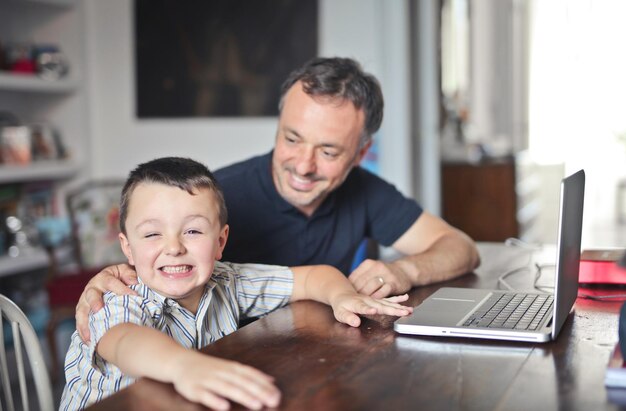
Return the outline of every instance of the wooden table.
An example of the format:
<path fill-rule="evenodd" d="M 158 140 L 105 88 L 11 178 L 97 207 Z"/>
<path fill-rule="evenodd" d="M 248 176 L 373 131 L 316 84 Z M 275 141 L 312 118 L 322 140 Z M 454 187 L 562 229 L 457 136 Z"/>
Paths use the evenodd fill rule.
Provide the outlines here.
<path fill-rule="evenodd" d="M 400 336 L 393 331 L 393 318 L 380 316 L 365 319 L 360 328 L 354 329 L 336 322 L 328 306 L 308 301 L 295 303 L 271 314 L 204 348 L 202 352 L 252 365 L 275 377 L 283 396 L 279 409 L 286 410 L 618 410 L 618 405 L 609 402 L 603 381 L 608 358 L 617 339 L 617 325 L 620 302 L 601 302 L 579 298 L 557 341 L 541 344 L 446 338 Z M 535 252 L 494 243 L 480 243 L 482 265 L 476 272 L 446 283 L 453 286 L 496 288 L 498 276 L 507 270 L 540 262 L 554 262 L 554 252 Z M 171 385 L 141 378 L 137 383 L 94 405 L 91 409 L 142 410 L 201 410 L 202 406 L 188 402 L 176 393 Z M 520 271 L 506 280 L 519 289 L 532 289 L 534 269 Z M 417 305 L 444 283 L 412 290 L 410 304 Z M 546 270 L 539 283 L 548 284 L 552 281 L 552 270 Z M 593 290 L 588 291 L 596 294 L 621 293 L 625 290 Z"/>

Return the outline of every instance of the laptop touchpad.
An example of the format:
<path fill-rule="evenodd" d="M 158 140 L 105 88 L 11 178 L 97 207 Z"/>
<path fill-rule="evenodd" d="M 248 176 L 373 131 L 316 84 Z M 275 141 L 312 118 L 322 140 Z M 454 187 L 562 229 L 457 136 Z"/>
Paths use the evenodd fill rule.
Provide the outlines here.
<path fill-rule="evenodd" d="M 484 290 L 464 289 L 455 289 L 443 288 L 434 294 L 415 309 L 413 317 L 419 318 L 418 322 L 425 325 L 455 325 L 464 317 L 483 301 L 490 294 Z"/>

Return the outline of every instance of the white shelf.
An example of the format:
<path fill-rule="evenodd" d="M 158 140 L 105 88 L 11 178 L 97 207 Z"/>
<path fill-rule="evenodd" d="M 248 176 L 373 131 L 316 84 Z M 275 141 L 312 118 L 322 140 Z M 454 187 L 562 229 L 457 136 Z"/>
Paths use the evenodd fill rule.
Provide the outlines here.
<path fill-rule="evenodd" d="M 52 6 L 69 7 L 74 6 L 76 2 L 76 0 L 22 0 L 20 1 L 25 1 L 28 3 L 38 3 Z"/>
<path fill-rule="evenodd" d="M 58 7 L 67 8 L 75 6 L 77 0 L 10 0 L 5 3 L 16 4 L 22 4 L 27 5 L 31 4 Z"/>
<path fill-rule="evenodd" d="M 58 80 L 45 80 L 35 75 L 25 75 L 13 74 L 5 72 L 0 72 L 0 90 L 42 93 L 71 93 L 77 90 L 79 86 L 79 82 L 77 79 L 69 77 Z"/>
<path fill-rule="evenodd" d="M 34 248 L 29 250 L 22 255 L 15 257 L 4 256 L 0 257 L 0 277 L 16 274 L 32 270 L 44 268 L 49 266 L 49 259 L 47 253 L 42 249 Z"/>
<path fill-rule="evenodd" d="M 73 177 L 78 173 L 79 167 L 76 163 L 69 161 L 56 161 L 50 160 L 48 161 L 40 161 L 34 162 L 28 165 L 0 165 L 0 184 L 14 183 L 36 181 L 56 180 Z"/>

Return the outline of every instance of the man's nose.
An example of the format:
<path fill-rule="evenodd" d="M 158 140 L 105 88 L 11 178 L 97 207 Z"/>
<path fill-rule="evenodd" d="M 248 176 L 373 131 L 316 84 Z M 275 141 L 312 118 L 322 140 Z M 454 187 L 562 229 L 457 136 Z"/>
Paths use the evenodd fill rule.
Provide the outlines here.
<path fill-rule="evenodd" d="M 312 148 L 304 148 L 299 151 L 297 159 L 296 168 L 297 173 L 302 176 L 307 175 L 314 174 L 316 171 L 316 165 L 315 150 Z"/>

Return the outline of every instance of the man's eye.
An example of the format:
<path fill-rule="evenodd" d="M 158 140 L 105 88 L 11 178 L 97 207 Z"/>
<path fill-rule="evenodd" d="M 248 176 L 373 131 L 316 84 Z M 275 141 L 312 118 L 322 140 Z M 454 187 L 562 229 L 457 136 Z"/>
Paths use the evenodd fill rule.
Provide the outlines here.
<path fill-rule="evenodd" d="M 338 154 L 335 152 L 327 151 L 323 151 L 323 155 L 328 158 L 333 159 L 338 157 Z"/>

